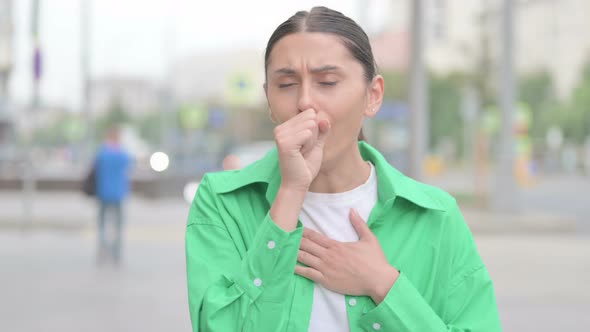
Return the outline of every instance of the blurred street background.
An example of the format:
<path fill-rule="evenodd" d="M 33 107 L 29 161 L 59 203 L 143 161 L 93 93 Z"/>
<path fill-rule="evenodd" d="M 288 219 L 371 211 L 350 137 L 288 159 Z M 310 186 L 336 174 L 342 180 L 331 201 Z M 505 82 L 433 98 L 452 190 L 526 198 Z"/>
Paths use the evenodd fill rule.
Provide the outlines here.
<path fill-rule="evenodd" d="M 264 47 L 274 28 L 297 11 L 323 4 L 354 19 L 368 32 L 379 69 L 385 80 L 385 101 L 377 117 L 366 122 L 364 133 L 395 167 L 419 180 L 443 188 L 457 198 L 495 284 L 504 331 L 587 331 L 590 324 L 590 65 L 590 0 L 376 0 L 272 1 L 268 0 L 203 2 L 178 0 L 0 0 L 0 331 L 190 331 L 184 259 L 184 232 L 189 206 L 203 173 L 221 170 L 229 154 L 243 166 L 259 158 L 273 146 L 272 129 L 262 85 L 264 81 Z M 97 201 L 83 194 L 81 187 L 108 128 L 116 123 L 122 128 L 122 143 L 133 156 L 132 182 L 134 191 L 125 208 L 125 231 L 122 264 L 97 266 Z"/>

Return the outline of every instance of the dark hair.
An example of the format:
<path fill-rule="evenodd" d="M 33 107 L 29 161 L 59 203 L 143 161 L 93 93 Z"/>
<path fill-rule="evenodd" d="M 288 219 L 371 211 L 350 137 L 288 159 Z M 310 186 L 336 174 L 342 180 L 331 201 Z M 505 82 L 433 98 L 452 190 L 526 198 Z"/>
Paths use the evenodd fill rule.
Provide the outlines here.
<path fill-rule="evenodd" d="M 270 55 L 275 44 L 282 38 L 290 34 L 301 32 L 314 32 L 329 33 L 338 36 L 354 58 L 362 65 L 364 69 L 365 79 L 369 82 L 373 79 L 376 74 L 377 69 L 368 36 L 358 24 L 353 20 L 339 12 L 325 7 L 313 7 L 310 12 L 304 11 L 299 11 L 277 27 L 268 41 L 265 53 L 265 76 L 266 78 L 269 63 Z M 365 140 L 362 129 L 359 135 L 359 140 Z"/>
<path fill-rule="evenodd" d="M 279 40 L 288 35 L 299 32 L 318 32 L 334 34 L 341 38 L 345 46 L 364 68 L 365 78 L 370 82 L 376 74 L 376 67 L 370 43 L 368 37 L 361 27 L 353 20 L 339 12 L 325 7 L 313 7 L 310 12 L 304 11 L 299 11 L 294 15 L 277 27 L 271 36 L 267 44 L 265 55 L 265 74 L 268 67 L 270 55 L 274 46 Z"/>

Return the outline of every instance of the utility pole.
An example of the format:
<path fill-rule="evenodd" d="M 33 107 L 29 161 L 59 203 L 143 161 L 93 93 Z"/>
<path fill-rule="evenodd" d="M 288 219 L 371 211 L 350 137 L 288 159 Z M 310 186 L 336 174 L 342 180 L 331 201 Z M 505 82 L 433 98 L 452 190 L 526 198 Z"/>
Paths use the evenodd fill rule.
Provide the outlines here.
<path fill-rule="evenodd" d="M 8 95 L 8 85 L 13 65 L 13 21 L 12 0 L 0 0 L 0 113 L 5 110 L 2 107 L 7 105 Z M 0 120 L 2 120 L 2 114 L 0 114 Z M 2 135 L 0 132 L 0 140 Z"/>
<path fill-rule="evenodd" d="M 23 230 L 30 228 L 33 222 L 34 204 L 36 188 L 36 174 L 34 164 L 33 150 L 34 146 L 34 138 L 36 127 L 36 114 L 40 107 L 39 85 L 42 75 L 42 53 L 39 34 L 39 27 L 40 5 L 39 0 L 33 0 L 31 4 L 31 30 L 32 52 L 32 91 L 29 110 L 29 125 L 28 132 L 25 138 L 25 144 L 23 156 L 24 167 L 22 169 L 23 213 L 24 224 L 22 226 Z"/>
<path fill-rule="evenodd" d="M 429 136 L 428 133 L 428 84 L 424 66 L 424 50 L 425 46 L 424 37 L 424 0 L 414 0 L 409 2 L 411 3 L 411 52 L 410 85 L 410 166 L 410 176 L 418 180 L 423 179 L 423 165 L 428 145 Z"/>
<path fill-rule="evenodd" d="M 514 174 L 515 156 L 515 143 L 513 126 L 514 120 L 515 101 L 518 95 L 514 77 L 514 0 L 503 0 L 501 24 L 502 50 L 501 57 L 501 79 L 499 87 L 502 117 L 501 121 L 500 146 L 497 162 L 497 168 L 495 186 L 495 192 L 492 198 L 492 205 L 495 211 L 506 213 L 518 212 L 518 200 L 519 196 Z"/>
<path fill-rule="evenodd" d="M 31 107 L 34 111 L 40 106 L 39 95 L 39 85 L 42 74 L 42 54 L 40 42 L 39 31 L 39 15 L 40 7 L 39 0 L 32 0 L 32 13 L 31 22 L 32 26 L 31 33 L 33 45 L 33 81 L 32 79 L 33 87 L 33 91 L 31 103 Z"/>
<path fill-rule="evenodd" d="M 86 125 L 86 132 L 84 145 L 83 149 L 84 153 L 83 162 L 91 159 L 93 146 L 94 128 L 90 105 L 90 23 L 90 0 L 81 0 L 80 7 L 80 32 L 81 30 L 80 39 L 81 83 L 82 87 L 81 110 L 84 114 Z"/>

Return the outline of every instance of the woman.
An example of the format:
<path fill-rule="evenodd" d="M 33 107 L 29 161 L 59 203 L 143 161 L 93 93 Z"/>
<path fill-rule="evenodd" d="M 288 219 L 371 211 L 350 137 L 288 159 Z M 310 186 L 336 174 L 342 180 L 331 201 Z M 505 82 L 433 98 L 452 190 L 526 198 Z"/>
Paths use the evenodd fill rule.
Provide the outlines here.
<path fill-rule="evenodd" d="M 499 331 L 500 327 L 492 283 L 454 199 L 442 191 L 411 180 L 390 166 L 382 155 L 359 137 L 364 119 L 375 115 L 382 103 L 384 80 L 377 72 L 368 38 L 356 23 L 338 12 L 317 6 L 309 12 L 298 12 L 278 27 L 269 40 L 265 56 L 266 83 L 264 87 L 273 121 L 277 124 L 274 133 L 276 148 L 259 161 L 241 170 L 208 174 L 203 178 L 189 215 L 186 237 L 187 272 L 190 312 L 194 331 L 448 331 Z"/>

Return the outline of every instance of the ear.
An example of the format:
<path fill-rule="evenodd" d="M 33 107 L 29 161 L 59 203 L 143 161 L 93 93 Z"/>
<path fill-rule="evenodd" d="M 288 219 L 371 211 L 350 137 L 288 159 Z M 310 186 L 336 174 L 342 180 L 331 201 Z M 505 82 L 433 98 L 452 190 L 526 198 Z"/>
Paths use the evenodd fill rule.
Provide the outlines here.
<path fill-rule="evenodd" d="M 371 118 L 375 116 L 380 109 L 383 100 L 384 90 L 384 78 L 380 75 L 376 75 L 370 84 L 367 89 L 368 98 L 367 107 L 364 113 L 365 116 Z"/>
<path fill-rule="evenodd" d="M 263 85 L 263 87 L 267 101 L 268 110 L 271 121 L 272 122 L 277 125 L 277 121 L 272 111 L 272 110 L 269 99 L 268 98 L 268 92 L 267 85 L 266 81 Z"/>

